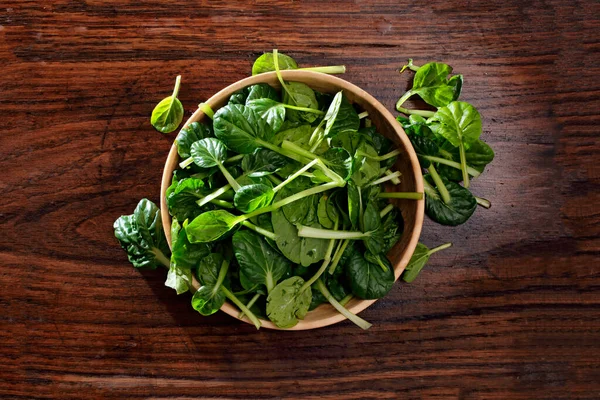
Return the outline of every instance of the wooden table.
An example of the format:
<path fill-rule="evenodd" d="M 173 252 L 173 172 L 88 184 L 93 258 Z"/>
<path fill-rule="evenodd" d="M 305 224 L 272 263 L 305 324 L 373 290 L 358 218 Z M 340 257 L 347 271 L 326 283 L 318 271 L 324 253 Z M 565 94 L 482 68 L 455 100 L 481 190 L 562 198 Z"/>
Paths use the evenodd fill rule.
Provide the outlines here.
<path fill-rule="evenodd" d="M 96 1 L 21 1 L 3 2 L 0 8 L 0 106 L 5 121 L 0 143 L 0 397 L 5 398 L 352 398 L 547 399 L 600 397 L 600 67 L 600 3 L 593 1 L 546 1 L 428 2 L 366 1 L 346 2 Z M 360 315 L 375 325 L 365 333 L 347 321 L 321 330 L 302 332 L 258 331 L 221 313 L 204 319 L 190 307 L 190 295 L 178 296 L 164 285 L 164 271 L 139 272 L 131 268 L 113 236 L 112 223 L 120 214 L 129 214 L 142 196 L 158 202 L 161 171 L 174 135 L 162 135 L 151 128 L 148 118 L 155 103 L 170 93 L 176 74 L 184 75 L 180 97 L 189 116 L 198 103 L 225 86 L 249 74 L 253 58 L 275 47 L 294 56 L 304 65 L 346 64 L 349 72 L 343 77 L 373 94 L 390 109 L 407 87 L 410 74 L 398 75 L 398 68 L 411 56 L 418 63 L 443 60 L 465 75 L 464 99 L 476 105 L 484 117 L 484 139 L 494 147 L 497 157 L 486 173 L 472 184 L 474 192 L 493 201 L 490 211 L 481 209 L 462 227 L 448 228 L 426 221 L 421 241 L 431 246 L 452 240 L 455 247 L 437 255 L 413 284 L 397 284 L 390 294 Z"/>

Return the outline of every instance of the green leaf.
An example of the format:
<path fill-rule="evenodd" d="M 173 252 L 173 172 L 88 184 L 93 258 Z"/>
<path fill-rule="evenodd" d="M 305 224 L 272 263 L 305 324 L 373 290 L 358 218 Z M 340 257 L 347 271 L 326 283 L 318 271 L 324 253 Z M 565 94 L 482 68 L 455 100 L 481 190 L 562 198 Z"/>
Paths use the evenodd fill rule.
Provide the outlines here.
<path fill-rule="evenodd" d="M 295 106 L 313 109 L 318 109 L 318 101 L 317 101 L 313 90 L 306 84 L 299 82 L 288 82 L 284 91 L 283 99 L 283 103 Z M 315 121 L 319 117 L 315 113 L 293 110 L 287 110 L 287 116 L 290 121 L 298 121 L 302 120 L 311 123 Z"/>
<path fill-rule="evenodd" d="M 351 224 L 352 228 L 357 228 L 359 223 L 360 205 L 360 195 L 357 186 L 351 181 L 349 181 L 346 186 L 347 190 L 347 206 L 348 214 Z M 340 207 L 343 208 L 343 205 Z"/>
<path fill-rule="evenodd" d="M 218 110 L 214 116 L 213 123 L 215 136 L 225 144 L 230 150 L 243 154 L 248 154 L 253 152 L 258 148 L 262 147 L 260 140 L 269 142 L 273 136 L 272 128 L 252 109 L 241 105 L 228 105 Z"/>
<path fill-rule="evenodd" d="M 193 122 L 179 132 L 175 141 L 178 151 L 178 153 L 182 160 L 188 159 L 191 155 L 191 147 L 193 143 L 212 136 L 212 128 L 206 125 L 197 122 Z"/>
<path fill-rule="evenodd" d="M 169 287 L 175 290 L 178 295 L 180 294 L 187 293 L 192 286 L 192 272 L 188 269 L 180 268 L 176 265 L 172 265 L 169 269 L 165 283 L 165 286 Z"/>
<path fill-rule="evenodd" d="M 421 243 L 418 243 L 414 252 L 406 268 L 402 274 L 401 277 L 405 282 L 410 283 L 416 278 L 428 261 L 431 255 L 436 252 L 447 248 L 451 246 L 451 243 L 447 243 L 432 249 L 431 250 Z"/>
<path fill-rule="evenodd" d="M 289 160 L 284 156 L 271 150 L 261 148 L 250 154 L 245 155 L 242 160 L 241 167 L 245 174 L 250 177 L 259 177 L 269 175 L 276 172 L 288 164 Z"/>
<path fill-rule="evenodd" d="M 452 71 L 452 67 L 446 64 L 440 63 L 428 63 L 419 68 L 415 75 L 411 92 L 418 95 L 427 103 L 436 107 L 442 107 L 447 105 L 458 97 L 462 84 L 462 76 L 459 78 L 454 77 L 450 79 L 446 78 Z"/>
<path fill-rule="evenodd" d="M 237 104 L 244 105 L 249 94 L 250 88 L 251 87 L 246 87 L 244 88 L 239 90 L 231 95 L 228 101 L 228 104 Z"/>
<path fill-rule="evenodd" d="M 401 214 L 398 209 L 394 208 L 393 210 L 386 215 L 382 220 L 382 226 L 381 230 L 383 233 L 383 248 L 382 253 L 387 254 L 401 238 L 404 228 L 404 221 Z"/>
<path fill-rule="evenodd" d="M 145 268 L 154 269 L 160 265 L 169 267 L 170 263 L 168 257 L 170 253 L 162 227 L 160 212 L 159 208 L 153 203 L 146 199 L 141 199 L 132 215 L 122 216 L 115 221 L 114 226 L 115 237 L 117 238 L 122 248 L 126 251 L 129 261 L 137 268 Z"/>
<path fill-rule="evenodd" d="M 268 98 L 260 98 L 252 100 L 246 102 L 246 106 L 254 110 L 260 117 L 264 119 L 274 133 L 278 133 L 286 117 L 286 110 L 282 103 L 273 100 Z"/>
<path fill-rule="evenodd" d="M 219 310 L 224 303 L 226 298 L 225 294 L 220 288 L 225 282 L 229 262 L 225 260 L 221 254 L 213 253 L 201 261 L 198 270 L 198 278 L 202 286 L 199 289 L 192 297 L 192 305 L 194 309 L 204 316 L 208 316 L 213 314 Z"/>
<path fill-rule="evenodd" d="M 426 156 L 438 156 L 439 150 L 438 145 L 432 140 L 427 137 L 416 135 L 410 135 L 409 138 L 417 155 L 420 164 L 422 168 L 428 168 L 431 164 L 430 160 L 427 159 Z"/>
<path fill-rule="evenodd" d="M 309 142 L 313 129 L 310 124 L 304 124 L 281 131 L 274 137 L 273 142 L 274 144 L 279 146 L 285 140 L 289 141 L 303 148 L 310 149 Z"/>
<path fill-rule="evenodd" d="M 249 93 L 246 99 L 246 105 L 248 105 L 248 102 L 258 99 L 270 99 L 280 103 L 280 95 L 278 91 L 269 85 L 265 83 L 260 83 L 248 87 Z"/>
<path fill-rule="evenodd" d="M 334 98 L 324 118 L 327 121 L 325 126 L 324 135 L 328 138 L 332 138 L 340 135 L 358 131 L 360 124 L 360 120 L 357 112 L 342 92 L 338 92 Z"/>
<path fill-rule="evenodd" d="M 384 251 L 384 233 L 382 229 L 381 217 L 378 208 L 374 202 L 368 202 L 366 205 L 361 224 L 361 228 L 363 232 L 371 232 L 370 236 L 364 240 L 365 245 L 370 252 L 374 254 L 379 254 Z"/>
<path fill-rule="evenodd" d="M 255 285 L 265 285 L 268 294 L 282 277 L 291 270 L 291 263 L 284 257 L 276 251 L 259 235 L 251 231 L 246 230 L 242 230 L 235 233 L 232 240 L 235 256 L 240 266 L 240 279 L 244 282 L 250 283 L 250 286 Z"/>
<path fill-rule="evenodd" d="M 213 210 L 201 214 L 186 226 L 184 223 L 188 239 L 191 243 L 210 242 L 215 241 L 223 237 L 235 227 L 236 227 L 239 221 L 238 217 L 224 210 Z"/>
<path fill-rule="evenodd" d="M 436 132 L 450 142 L 453 146 L 458 147 L 462 145 L 467 149 L 478 140 L 482 130 L 482 125 L 481 118 L 478 111 L 471 105 L 465 102 L 454 101 L 447 106 L 439 108 L 435 115 L 431 118 L 431 122 L 440 124 Z"/>
<path fill-rule="evenodd" d="M 311 195 L 284 206 L 282 208 L 284 214 L 290 223 L 295 224 L 304 222 L 307 215 L 314 202 L 315 196 Z M 299 177 L 281 189 L 278 193 L 278 200 L 286 198 L 311 187 L 309 179 L 304 177 Z"/>
<path fill-rule="evenodd" d="M 324 259 L 330 241 L 325 239 L 321 239 L 304 237 L 301 241 L 300 256 L 300 263 L 304 266 L 308 266 L 319 261 Z M 315 228 L 322 228 L 322 226 L 316 221 L 306 225 L 307 226 Z"/>
<path fill-rule="evenodd" d="M 208 168 L 217 166 L 223 163 L 227 157 L 227 150 L 224 144 L 220 140 L 213 138 L 205 138 L 192 144 L 191 149 L 191 153 L 195 164 L 203 168 Z"/>
<path fill-rule="evenodd" d="M 273 230 L 277 236 L 276 241 L 277 246 L 284 256 L 293 262 L 300 265 L 301 259 L 300 257 L 302 240 L 298 235 L 298 231 L 296 227 L 288 221 L 282 209 L 277 209 L 271 213 Z"/>
<path fill-rule="evenodd" d="M 172 231 L 172 241 L 171 267 L 174 265 L 181 269 L 188 269 L 196 268 L 201 260 L 211 253 L 211 247 L 206 243 L 190 243 L 187 236 L 186 228 L 182 228 L 176 233 Z M 173 218 L 173 224 L 177 223 L 177 219 Z"/>
<path fill-rule="evenodd" d="M 253 65 L 252 70 L 252 75 L 256 75 L 262 73 L 275 71 L 275 68 L 273 60 L 273 52 L 268 52 L 270 53 L 265 53 L 256 59 Z M 277 56 L 279 70 L 295 69 L 299 68 L 296 62 L 293 58 L 282 53 L 278 53 L 278 58 Z"/>
<path fill-rule="evenodd" d="M 206 207 L 202 208 L 195 203 L 198 199 L 202 198 L 212 191 L 204 186 L 204 182 L 200 179 L 192 178 L 186 178 L 169 187 L 166 196 L 167 204 L 170 214 L 174 216 L 180 221 L 184 221 L 187 219 L 193 219 L 201 213 L 206 210 Z"/>
<path fill-rule="evenodd" d="M 364 186 L 371 181 L 379 177 L 381 173 L 381 170 L 379 161 L 363 156 L 355 158 L 355 165 L 354 169 L 355 171 L 352 176 L 352 179 L 357 186 Z M 377 157 L 378 155 L 376 151 L 372 146 L 365 142 L 362 142 L 357 151 L 368 155 L 372 157 Z"/>
<path fill-rule="evenodd" d="M 438 191 L 434 186 L 432 178 L 428 175 L 424 176 L 426 185 L 425 190 L 425 210 L 427 215 L 433 220 L 443 225 L 455 226 L 466 222 L 474 212 L 477 207 L 477 201 L 470 191 L 454 182 L 449 181 L 442 177 L 442 180 L 450 195 L 450 202 L 446 203 L 442 200 Z"/>
<path fill-rule="evenodd" d="M 330 148 L 320 156 L 326 163 L 328 167 L 345 180 L 350 179 L 353 171 L 353 158 L 345 149 L 341 148 Z"/>
<path fill-rule="evenodd" d="M 381 261 L 387 266 L 387 271 L 383 270 L 380 265 L 367 261 L 362 253 L 355 251 L 347 261 L 346 272 L 353 294 L 363 299 L 377 299 L 386 295 L 391 289 L 395 281 L 394 276 L 393 268 L 385 256 Z"/>
<path fill-rule="evenodd" d="M 305 281 L 300 277 L 294 276 L 283 281 L 276 286 L 269 294 L 267 301 L 267 317 L 280 328 L 290 328 L 296 325 L 300 319 L 304 319 L 308 311 L 312 298 L 312 293 L 310 287 L 301 292 L 300 291 Z"/>
<path fill-rule="evenodd" d="M 173 95 L 165 98 L 158 103 L 153 110 L 151 117 L 151 125 L 157 130 L 163 133 L 169 133 L 174 131 L 181 124 L 184 113 L 184 109 L 181 103 L 177 97 L 181 77 L 178 75 L 176 82 Z"/>
<path fill-rule="evenodd" d="M 244 213 L 249 213 L 253 211 L 266 206 L 270 204 L 275 194 L 272 188 L 263 184 L 252 184 L 250 185 L 242 186 L 236 193 L 234 197 L 234 203 L 237 209 Z"/>
<path fill-rule="evenodd" d="M 332 138 L 330 142 L 330 147 L 340 147 L 345 149 L 349 154 L 354 155 L 359 147 L 362 143 L 364 139 L 364 135 L 358 132 L 349 132 L 343 135 L 338 135 Z"/>
<path fill-rule="evenodd" d="M 469 149 L 465 151 L 466 161 L 467 165 L 482 173 L 486 166 L 493 161 L 495 155 L 494 152 L 490 146 L 481 140 L 478 140 L 473 143 Z M 442 150 L 439 156 L 454 162 L 460 163 L 460 157 L 459 150 L 453 146 L 447 141 L 444 141 L 440 148 Z M 450 180 L 458 182 L 462 180 L 462 174 L 460 170 L 452 167 L 441 164 L 438 164 L 438 171 L 440 175 L 445 177 Z"/>
<path fill-rule="evenodd" d="M 318 218 L 318 222 L 324 227 L 328 229 L 333 229 L 336 221 L 339 217 L 335 206 L 331 200 L 328 194 L 323 194 L 319 200 L 317 214 Z"/>

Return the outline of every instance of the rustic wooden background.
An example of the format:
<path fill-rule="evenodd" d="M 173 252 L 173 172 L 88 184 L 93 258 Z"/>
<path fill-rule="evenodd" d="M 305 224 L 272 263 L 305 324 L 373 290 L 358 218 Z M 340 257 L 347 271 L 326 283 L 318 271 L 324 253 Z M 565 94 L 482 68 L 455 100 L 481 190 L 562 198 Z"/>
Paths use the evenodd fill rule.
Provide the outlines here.
<path fill-rule="evenodd" d="M 485 2 L 313 1 L 52 1 L 0 1 L 0 108 L 5 122 L 0 141 L 0 398 L 391 398 L 506 399 L 600 398 L 600 18 L 599 1 L 490 0 Z M 437 255 L 413 284 L 397 284 L 390 294 L 360 315 L 375 324 L 367 333 L 346 322 L 317 331 L 297 332 L 258 331 L 223 314 L 204 319 L 191 308 L 188 295 L 176 296 L 164 283 L 164 271 L 141 273 L 131 268 L 113 236 L 112 223 L 120 214 L 129 214 L 142 196 L 158 202 L 161 171 L 174 135 L 162 135 L 151 128 L 148 118 L 155 103 L 170 93 L 175 75 L 184 75 L 180 97 L 188 112 L 221 88 L 249 74 L 253 58 L 275 47 L 294 56 L 304 65 L 347 64 L 345 78 L 372 93 L 390 108 L 406 88 L 410 76 L 396 71 L 411 56 L 417 64 L 435 60 L 448 62 L 465 75 L 464 98 L 478 107 L 484 117 L 484 139 L 494 147 L 497 158 L 481 179 L 474 180 L 474 192 L 493 201 L 492 210 L 479 209 L 468 223 L 454 230 L 426 222 L 421 240 L 430 246 L 451 240 L 456 247 Z"/>

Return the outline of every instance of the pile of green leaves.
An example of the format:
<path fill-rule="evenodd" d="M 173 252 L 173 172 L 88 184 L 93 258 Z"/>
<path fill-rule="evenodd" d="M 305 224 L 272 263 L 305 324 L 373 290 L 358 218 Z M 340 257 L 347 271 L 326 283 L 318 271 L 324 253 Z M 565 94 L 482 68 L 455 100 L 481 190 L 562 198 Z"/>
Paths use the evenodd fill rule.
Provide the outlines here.
<path fill-rule="evenodd" d="M 365 330 L 371 325 L 343 307 L 351 298 L 378 299 L 389 292 L 395 280 L 393 268 L 386 254 L 401 238 L 403 227 L 402 213 L 387 202 L 389 198 L 423 199 L 423 193 L 384 192 L 384 184 L 398 184 L 400 173 L 392 170 L 399 151 L 370 124 L 367 113 L 360 113 L 342 92 L 331 94 L 321 93 L 300 82 L 285 82 L 279 72 L 280 67 L 298 68 L 294 60 L 275 51 L 259 57 L 253 68 L 253 74 L 275 69 L 282 87 L 281 92 L 266 84 L 251 85 L 233 94 L 226 105 L 213 112 L 204 105 L 210 124 L 190 123 L 177 135 L 176 144 L 181 162 L 166 193 L 166 202 L 173 221 L 171 232 L 172 248 L 170 255 L 160 225 L 158 209 L 149 200 L 142 200 L 133 215 L 120 217 L 115 223 L 115 233 L 136 268 L 164 266 L 170 269 L 166 284 L 180 293 L 193 291 L 192 306 L 203 315 L 214 314 L 228 299 L 259 328 L 261 318 L 267 318 L 281 328 L 292 328 L 312 309 L 327 302 Z"/>
<path fill-rule="evenodd" d="M 434 62 L 418 67 L 410 60 L 401 71 L 407 68 L 415 71 L 412 88 L 399 99 L 396 105 L 397 110 L 407 115 L 397 117 L 410 139 L 417 154 L 422 168 L 427 172 L 425 176 L 426 212 L 431 219 L 443 225 L 455 226 L 465 223 L 473 214 L 478 204 L 486 208 L 492 205 L 485 199 L 474 196 L 469 189 L 471 179 L 480 176 L 486 166 L 494 159 L 494 153 L 490 146 L 480 140 L 482 125 L 480 114 L 471 104 L 459 100 L 463 83 L 462 74 L 449 77 L 453 68 L 446 64 Z M 436 111 L 420 110 L 409 110 L 403 107 L 404 102 L 413 95 L 417 95 L 428 104 L 435 107 Z"/>
<path fill-rule="evenodd" d="M 169 269 L 165 284 L 180 293 L 193 292 L 192 305 L 201 315 L 212 315 L 228 300 L 240 309 L 239 318 L 247 317 L 258 329 L 265 318 L 281 328 L 291 328 L 321 303 L 327 303 L 365 330 L 371 325 L 343 307 L 351 298 L 376 299 L 387 295 L 394 282 L 394 270 L 386 255 L 403 235 L 402 214 L 387 199 L 423 199 L 423 193 L 397 192 L 390 188 L 400 183 L 400 173 L 392 169 L 400 152 L 371 125 L 367 112 L 360 112 L 341 92 L 334 94 L 321 93 L 302 83 L 283 81 L 280 69 L 299 69 L 295 59 L 275 51 L 261 55 L 253 65 L 252 74 L 275 71 L 282 87 L 280 91 L 266 84 L 251 85 L 233 94 L 227 104 L 214 112 L 206 103 L 200 105 L 210 124 L 192 123 L 182 128 L 175 141 L 181 160 L 165 198 L 172 219 L 170 252 L 160 221 L 160 210 L 147 199 L 141 200 L 133 214 L 120 217 L 114 224 L 115 234 L 134 267 L 155 269 L 159 265 Z M 397 102 L 397 109 L 406 115 L 397 118 L 411 140 L 425 174 L 426 213 L 431 219 L 447 226 L 465 223 L 478 204 L 489 208 L 489 201 L 473 196 L 468 189 L 470 179 L 479 176 L 495 154 L 481 139 L 481 117 L 472 105 L 458 101 L 463 81 L 461 74 L 449 77 L 453 68 L 441 63 L 430 63 L 418 68 L 410 60 L 406 67 L 416 72 L 412 88 Z M 152 114 L 152 124 L 163 133 L 177 129 L 184 111 L 177 97 L 180 81 L 178 77 L 173 95 L 161 101 Z M 419 243 L 401 279 L 412 283 L 432 254 L 451 246 L 450 242 L 431 249 Z M 403 109 L 405 101 L 416 94 L 437 111 Z M 324 73 L 343 73 L 344 66 L 303 68 Z"/>

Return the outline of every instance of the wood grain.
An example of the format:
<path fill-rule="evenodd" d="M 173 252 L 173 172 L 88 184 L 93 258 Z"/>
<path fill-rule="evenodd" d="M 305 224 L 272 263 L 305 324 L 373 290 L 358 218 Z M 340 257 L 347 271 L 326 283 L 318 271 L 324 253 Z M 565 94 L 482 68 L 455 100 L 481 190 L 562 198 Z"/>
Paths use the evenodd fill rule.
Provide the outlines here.
<path fill-rule="evenodd" d="M 0 106 L 6 121 L 0 140 L 0 360 L 0 397 L 5 398 L 424 398 L 463 399 L 598 398 L 600 391 L 600 157 L 600 34 L 600 3 L 593 1 L 394 2 L 390 1 L 223 2 L 219 1 L 24 1 L 0 3 Z M 190 307 L 188 295 L 178 296 L 164 285 L 163 273 L 133 271 L 112 235 L 112 221 L 121 214 L 130 213 L 141 196 L 158 202 L 161 171 L 174 135 L 161 135 L 150 128 L 149 115 L 156 102 L 170 93 L 173 76 L 183 74 L 181 98 L 189 116 L 198 102 L 249 74 L 253 57 L 274 47 L 291 54 L 304 65 L 347 64 L 346 79 L 371 93 L 390 109 L 407 86 L 410 77 L 396 71 L 410 56 L 418 63 L 435 60 L 448 62 L 465 75 L 464 99 L 476 105 L 484 117 L 484 139 L 494 147 L 497 157 L 485 174 L 473 182 L 473 191 L 493 201 L 492 210 L 479 209 L 468 223 L 454 230 L 426 221 L 421 240 L 431 246 L 451 239 L 456 246 L 435 256 L 419 278 L 411 285 L 397 285 L 390 294 L 360 315 L 375 325 L 366 334 L 347 322 L 317 331 L 293 332 L 258 331 L 223 314 L 203 319 Z"/>

